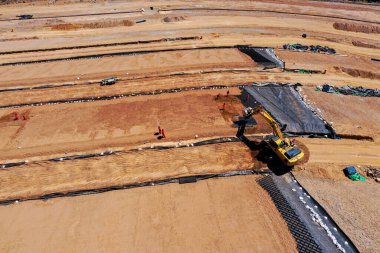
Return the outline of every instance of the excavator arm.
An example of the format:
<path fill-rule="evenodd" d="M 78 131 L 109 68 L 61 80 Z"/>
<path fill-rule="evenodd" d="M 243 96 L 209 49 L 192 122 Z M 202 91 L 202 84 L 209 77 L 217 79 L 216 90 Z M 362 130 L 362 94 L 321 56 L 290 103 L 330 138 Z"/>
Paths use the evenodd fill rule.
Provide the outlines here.
<path fill-rule="evenodd" d="M 283 140 L 284 138 L 283 134 L 278 124 L 270 114 L 260 105 L 257 106 L 251 109 L 251 107 L 245 108 L 244 112 L 244 116 L 245 120 L 246 120 L 253 115 L 256 114 L 260 113 L 266 120 L 271 126 L 275 135 L 279 137 L 279 139 Z"/>
<path fill-rule="evenodd" d="M 277 123 L 270 114 L 266 111 L 262 109 L 261 108 L 260 113 L 267 121 L 271 126 L 273 130 L 273 132 L 280 138 L 278 139 L 284 140 L 284 137 L 282 132 L 278 124 Z"/>

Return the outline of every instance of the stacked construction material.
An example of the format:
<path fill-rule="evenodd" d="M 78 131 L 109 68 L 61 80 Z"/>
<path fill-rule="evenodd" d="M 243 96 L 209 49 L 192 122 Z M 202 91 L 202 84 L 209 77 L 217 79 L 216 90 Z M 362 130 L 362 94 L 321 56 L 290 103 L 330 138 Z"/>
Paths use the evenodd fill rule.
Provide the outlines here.
<path fill-rule="evenodd" d="M 252 58 L 257 64 L 262 65 L 267 69 L 274 68 L 278 67 L 276 68 L 284 69 L 285 66 L 283 61 L 276 55 L 273 48 L 265 47 L 252 47 L 244 45 L 237 45 L 236 47 L 242 52 L 246 54 Z"/>
<path fill-rule="evenodd" d="M 361 86 L 356 87 L 350 86 L 345 86 L 339 87 L 328 84 L 325 84 L 321 86 L 317 86 L 316 91 L 321 91 L 329 93 L 334 93 L 346 95 L 360 96 L 367 97 L 380 97 L 380 90 L 376 89 L 365 88 Z"/>
<path fill-rule="evenodd" d="M 354 181 L 365 181 L 365 178 L 359 174 L 354 166 L 350 166 L 346 167 L 343 171 L 346 176 L 350 179 Z"/>
<path fill-rule="evenodd" d="M 319 46 L 321 45 L 313 46 L 315 45 L 308 46 L 296 43 L 297 44 L 285 44 L 283 45 L 283 49 L 285 49 L 295 51 L 304 51 L 302 52 L 308 51 L 316 53 L 317 53 L 336 54 L 336 50 L 332 48 L 325 46 Z"/>

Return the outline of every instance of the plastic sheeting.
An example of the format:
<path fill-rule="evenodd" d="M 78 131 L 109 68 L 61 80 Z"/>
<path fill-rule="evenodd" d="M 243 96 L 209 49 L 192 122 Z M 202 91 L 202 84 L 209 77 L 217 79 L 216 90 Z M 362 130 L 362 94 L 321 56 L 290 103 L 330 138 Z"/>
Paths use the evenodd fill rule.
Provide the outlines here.
<path fill-rule="evenodd" d="M 277 67 L 283 70 L 285 66 L 284 62 L 279 59 L 276 55 L 273 48 L 263 47 L 255 47 L 241 46 L 237 46 L 238 49 L 242 52 L 248 55 L 257 63 L 262 65 L 266 68 L 273 68 Z"/>
<path fill-rule="evenodd" d="M 361 86 L 356 87 L 352 86 L 344 86 L 340 87 L 327 84 L 323 84 L 325 85 L 319 86 L 317 87 L 316 91 L 321 91 L 329 93 L 334 93 L 346 95 L 360 96 L 365 97 L 380 97 L 380 91 L 379 89 L 375 89 L 365 88 Z"/>
<path fill-rule="evenodd" d="M 286 125 L 285 133 L 301 135 L 326 135 L 331 137 L 335 137 L 335 133 L 331 127 L 304 102 L 294 85 L 288 85 L 269 84 L 261 86 L 255 86 L 245 87 L 243 93 L 243 98 L 249 93 L 253 98 L 245 105 L 253 107 L 258 103 L 262 105 L 276 120 L 281 126 Z"/>

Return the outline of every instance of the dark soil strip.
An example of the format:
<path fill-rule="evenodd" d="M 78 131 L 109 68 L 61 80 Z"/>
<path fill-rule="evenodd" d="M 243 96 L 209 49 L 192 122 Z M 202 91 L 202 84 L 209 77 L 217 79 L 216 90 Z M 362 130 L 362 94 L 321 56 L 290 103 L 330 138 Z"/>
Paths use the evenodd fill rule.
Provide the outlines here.
<path fill-rule="evenodd" d="M 185 91 L 196 90 L 224 89 L 229 88 L 236 87 L 241 88 L 248 85 L 230 85 L 228 86 L 224 85 L 222 86 L 212 86 L 190 87 L 185 88 L 167 89 L 157 90 L 151 91 L 131 93 L 120 94 L 118 95 L 104 96 L 90 97 L 70 99 L 60 100 L 53 100 L 44 102 L 28 103 L 21 104 L 9 105 L 0 106 L 0 109 L 9 108 L 17 108 L 27 106 L 38 106 L 54 104 L 68 103 L 85 102 L 101 101 L 108 100 L 118 99 L 128 97 L 140 96 L 153 95 L 157 95 L 165 93 L 176 93 Z"/>
<path fill-rule="evenodd" d="M 379 61 L 380 63 L 380 58 L 371 58 L 372 61 Z"/>
<path fill-rule="evenodd" d="M 311 235 L 294 210 L 289 204 L 275 184 L 271 176 L 266 176 L 258 180 L 258 182 L 262 188 L 266 190 L 272 199 L 277 208 L 286 222 L 291 233 L 296 241 L 298 250 L 299 252 L 318 253 L 322 252 L 320 248 Z"/>
<path fill-rule="evenodd" d="M 162 11 L 223 11 L 244 12 L 257 12 L 268 13 L 285 14 L 303 16 L 318 17 L 327 18 L 338 19 L 343 20 L 356 21 L 373 24 L 380 24 L 380 22 L 372 21 L 357 19 L 341 17 L 337 16 L 333 16 L 314 14 L 309 14 L 296 12 L 276 11 L 263 10 L 247 9 L 242 9 L 222 8 L 173 8 L 169 9 L 159 9 Z"/>
<path fill-rule="evenodd" d="M 213 174 L 199 175 L 184 177 L 161 180 L 139 183 L 124 185 L 107 187 L 105 188 L 87 190 L 83 190 L 68 192 L 58 192 L 30 198 L 6 200 L 0 201 L 0 205 L 8 205 L 20 202 L 35 200 L 46 200 L 54 198 L 67 197 L 72 197 L 84 195 L 97 194 L 117 190 L 122 190 L 135 188 L 149 186 L 159 185 L 163 185 L 171 183 L 181 183 L 179 184 L 187 183 L 198 182 L 196 181 L 212 178 L 221 178 L 234 176 L 247 175 L 262 174 L 266 175 L 272 173 L 268 170 L 266 171 L 248 170 L 244 170 L 240 171 L 235 171 L 219 174 Z"/>
<path fill-rule="evenodd" d="M 30 87 L 12 88 L 4 89 L 0 89 L 0 93 L 3 92 L 19 91 L 24 90 L 42 89 L 52 88 L 63 87 L 67 87 L 79 85 L 79 84 L 72 83 L 69 83 L 65 84 L 59 84 L 57 85 L 51 84 L 39 86 Z"/>
<path fill-rule="evenodd" d="M 256 84 L 237 84 L 235 85 L 219 85 L 205 86 L 189 87 L 170 89 L 163 89 L 151 91 L 139 92 L 120 94 L 105 96 L 87 97 L 70 99 L 54 100 L 39 102 L 19 104 L 9 105 L 4 105 L 0 106 L 0 109 L 11 108 L 18 108 L 28 106 L 38 106 L 58 104 L 67 103 L 75 103 L 86 102 L 101 101 L 118 99 L 130 97 L 141 96 L 158 95 L 166 93 L 175 93 L 196 90 L 206 90 L 217 89 L 238 88 L 242 88 L 255 85 Z M 276 83 L 276 85 L 287 86 L 293 86 L 293 84 L 283 83 Z M 266 85 L 264 84 L 258 84 L 261 85 Z"/>
<path fill-rule="evenodd" d="M 339 136 L 339 138 L 347 139 L 358 140 L 363 140 L 367 141 L 374 142 L 374 141 L 373 137 L 369 136 L 356 135 L 348 134 L 338 134 Z"/>
<path fill-rule="evenodd" d="M 129 45 L 146 44 L 164 42 L 180 41 L 195 40 L 201 40 L 203 36 L 193 36 L 191 37 L 183 37 L 169 38 L 165 38 L 153 40 L 133 41 L 129 42 L 109 43 L 104 44 L 84 45 L 80 46 L 62 47 L 50 48 L 38 49 L 26 50 L 12 51 L 8 51 L 0 52 L 0 55 L 14 54 L 23 53 L 32 53 L 37 52 L 56 51 L 63 50 L 82 49 L 88 48 L 105 47 L 109 47 L 116 46 Z"/>

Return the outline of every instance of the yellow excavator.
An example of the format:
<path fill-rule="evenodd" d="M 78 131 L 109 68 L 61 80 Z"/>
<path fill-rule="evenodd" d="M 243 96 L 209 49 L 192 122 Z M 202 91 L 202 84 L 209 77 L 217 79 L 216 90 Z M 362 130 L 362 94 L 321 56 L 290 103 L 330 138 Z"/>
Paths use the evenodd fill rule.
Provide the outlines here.
<path fill-rule="evenodd" d="M 273 130 L 274 134 L 273 136 L 267 136 L 265 139 L 266 144 L 270 147 L 276 155 L 282 162 L 288 166 L 293 166 L 303 158 L 304 154 L 289 138 L 285 137 L 276 121 L 273 118 L 261 105 L 260 105 L 253 108 L 249 107 L 245 108 L 243 112 L 243 120 L 240 121 L 239 128 L 237 135 L 238 139 L 244 137 L 244 132 L 247 121 L 252 115 L 260 113 L 268 122 L 271 126 Z"/>

